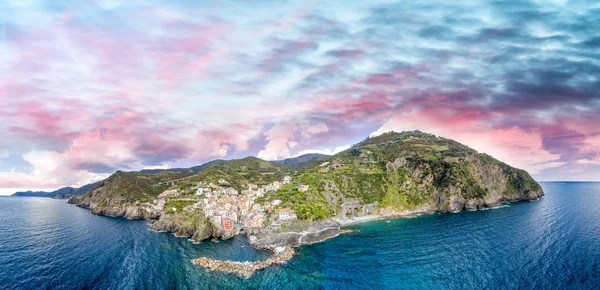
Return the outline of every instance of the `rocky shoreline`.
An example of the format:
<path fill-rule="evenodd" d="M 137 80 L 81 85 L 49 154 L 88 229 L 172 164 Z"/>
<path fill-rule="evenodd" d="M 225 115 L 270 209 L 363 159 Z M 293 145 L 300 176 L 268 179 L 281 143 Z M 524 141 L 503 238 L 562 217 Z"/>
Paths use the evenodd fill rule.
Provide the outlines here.
<path fill-rule="evenodd" d="M 272 265 L 282 263 L 292 258 L 295 252 L 292 247 L 278 247 L 274 249 L 274 255 L 263 261 L 252 262 L 246 261 L 242 262 L 236 261 L 219 260 L 202 257 L 193 260 L 193 264 L 204 267 L 212 271 L 218 271 L 226 273 L 235 274 L 243 277 L 248 278 L 257 271 L 268 267 Z"/>
<path fill-rule="evenodd" d="M 295 247 L 319 242 L 336 237 L 342 233 L 341 225 L 339 222 L 331 220 L 326 220 L 307 224 L 295 230 L 285 231 L 267 228 L 261 229 L 252 229 L 247 231 L 248 241 L 254 248 L 271 250 L 280 247 Z"/>
<path fill-rule="evenodd" d="M 485 203 L 475 207 L 467 206 L 468 203 L 462 203 L 462 207 L 452 211 L 442 210 L 427 206 L 411 210 L 399 211 L 383 208 L 376 214 L 342 219 L 333 217 L 327 220 L 307 223 L 298 228 L 285 231 L 279 228 L 268 227 L 264 228 L 244 228 L 243 232 L 239 229 L 226 230 L 218 223 L 213 222 L 207 219 L 202 222 L 192 223 L 187 220 L 180 219 L 177 215 L 165 215 L 142 206 L 133 205 L 124 207 L 98 207 L 93 205 L 78 202 L 77 198 L 71 198 L 68 202 L 83 208 L 91 209 L 92 214 L 116 217 L 124 217 L 128 219 L 149 220 L 150 230 L 160 232 L 171 232 L 180 237 L 190 237 L 192 241 L 196 243 L 213 238 L 226 240 L 238 236 L 242 232 L 246 234 L 249 242 L 254 248 L 264 250 L 273 250 L 279 247 L 295 247 L 319 242 L 336 237 L 344 232 L 343 227 L 355 224 L 386 219 L 409 218 L 426 214 L 443 213 L 454 213 L 466 210 L 483 210 L 500 207 L 505 202 L 536 201 L 538 197 L 508 200 L 503 199 L 496 202 Z"/>
<path fill-rule="evenodd" d="M 316 223 L 302 232 L 283 232 L 277 233 L 253 232 L 247 233 L 250 244 L 255 248 L 260 249 L 267 249 L 273 251 L 274 255 L 265 261 L 253 262 L 245 261 L 245 262 L 221 260 L 213 259 L 202 257 L 193 260 L 194 264 L 204 267 L 212 271 L 218 271 L 237 275 L 248 278 L 256 272 L 272 265 L 284 262 L 292 258 L 294 254 L 293 247 L 321 242 L 353 231 L 343 229 L 343 227 L 352 225 L 362 223 L 386 219 L 410 218 L 427 214 L 433 214 L 441 211 L 435 211 L 423 209 L 400 212 L 390 212 L 383 215 L 370 215 L 362 217 L 349 219 L 339 219 Z M 482 210 L 500 208 L 502 203 L 478 208 L 474 210 Z M 532 199 L 528 200 L 514 200 L 509 202 L 529 201 L 533 201 L 538 199 Z M 442 212 L 445 213 L 455 213 L 453 212 Z"/>
<path fill-rule="evenodd" d="M 238 230 L 226 231 L 219 223 L 215 223 L 206 218 L 201 222 L 189 224 L 189 220 L 182 220 L 176 215 L 165 215 L 142 206 L 134 205 L 123 207 L 107 208 L 78 202 L 77 198 L 69 200 L 69 203 L 75 204 L 79 207 L 91 209 L 93 214 L 134 219 L 144 219 L 149 220 L 150 230 L 161 232 L 171 232 L 180 237 L 190 237 L 193 242 L 197 243 L 207 239 L 214 238 L 226 240 L 245 233 L 251 246 L 260 250 L 270 250 L 275 254 L 264 261 L 253 262 L 247 261 L 242 262 L 236 261 L 219 260 L 202 257 L 195 259 L 193 263 L 213 271 L 235 274 L 247 278 L 257 271 L 278 263 L 284 262 L 292 258 L 294 254 L 294 247 L 321 242 L 349 232 L 342 228 L 350 225 L 386 219 L 409 218 L 427 214 L 442 213 L 454 213 L 466 210 L 483 210 L 501 207 L 503 203 L 509 202 L 532 201 L 536 200 L 543 195 L 518 199 L 500 199 L 493 202 L 481 202 L 474 207 L 472 202 L 464 201 L 455 202 L 456 210 L 441 210 L 430 205 L 410 210 L 398 211 L 387 208 L 381 208 L 377 214 L 348 218 L 332 218 L 322 221 L 302 223 L 294 228 L 283 230 L 277 227 L 253 228 L 248 228 L 243 231 Z"/>

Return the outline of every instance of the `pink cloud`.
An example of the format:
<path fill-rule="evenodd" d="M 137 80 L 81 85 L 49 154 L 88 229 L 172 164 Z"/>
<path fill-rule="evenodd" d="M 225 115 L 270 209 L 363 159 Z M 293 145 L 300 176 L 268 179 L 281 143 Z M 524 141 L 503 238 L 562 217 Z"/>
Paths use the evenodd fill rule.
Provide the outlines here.
<path fill-rule="evenodd" d="M 469 146 L 481 152 L 487 153 L 509 164 L 537 173 L 544 169 L 562 166 L 564 162 L 559 161 L 561 155 L 548 152 L 543 145 L 543 137 L 540 132 L 524 130 L 516 127 L 508 128 L 495 128 L 485 124 L 484 120 L 477 114 L 473 117 L 471 112 L 455 114 L 451 111 L 440 108 L 428 108 L 430 109 L 415 110 L 409 113 L 398 113 L 373 134 L 377 135 L 389 131 L 420 130 L 456 140 Z"/>

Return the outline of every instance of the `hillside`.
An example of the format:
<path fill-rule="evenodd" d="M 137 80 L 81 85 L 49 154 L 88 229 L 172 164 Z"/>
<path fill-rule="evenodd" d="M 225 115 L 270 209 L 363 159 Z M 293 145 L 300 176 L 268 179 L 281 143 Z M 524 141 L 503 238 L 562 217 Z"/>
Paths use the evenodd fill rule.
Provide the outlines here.
<path fill-rule="evenodd" d="M 163 171 L 156 173 L 128 172 L 117 171 L 106 179 L 99 182 L 83 196 L 75 196 L 69 200 L 69 203 L 74 203 L 81 207 L 92 209 L 92 213 L 114 216 L 124 216 L 128 207 L 141 203 L 146 203 L 151 201 L 162 192 L 172 186 L 169 182 L 188 177 L 192 174 L 188 172 Z"/>
<path fill-rule="evenodd" d="M 248 183 L 264 184 L 279 180 L 292 172 L 290 168 L 252 157 L 242 159 L 225 161 L 219 160 L 211 162 L 185 170 L 168 170 L 133 172 L 125 172 L 119 171 L 99 183 L 90 190 L 84 196 L 72 198 L 69 202 L 85 208 L 91 208 L 93 213 L 114 216 L 126 216 L 130 218 L 138 218 L 155 217 L 157 213 L 152 213 L 144 206 L 139 205 L 146 204 L 154 200 L 161 193 L 169 189 L 181 190 L 183 194 L 191 194 L 185 191 L 201 181 L 218 183 L 220 179 L 228 180 L 231 186 L 239 191 L 246 188 Z"/>
<path fill-rule="evenodd" d="M 286 166 L 296 170 L 300 170 L 314 162 L 327 158 L 330 155 L 319 154 L 315 153 L 313 154 L 305 154 L 297 157 L 274 161 L 272 162 L 274 163 Z"/>
<path fill-rule="evenodd" d="M 222 178 L 231 184 L 230 186 L 240 191 L 247 188 L 247 184 L 251 183 L 259 185 L 263 185 L 277 180 L 281 180 L 284 176 L 291 174 L 292 170 L 288 167 L 254 157 L 248 157 L 241 159 L 231 160 L 215 164 L 209 167 L 198 174 L 189 178 L 186 182 L 193 184 L 202 181 L 216 183 Z"/>
<path fill-rule="evenodd" d="M 97 182 L 93 183 L 87 184 L 81 187 L 77 188 L 73 191 L 72 195 L 83 195 L 97 184 L 99 182 Z"/>
<path fill-rule="evenodd" d="M 211 166 L 220 163 L 225 162 L 225 160 L 222 160 L 218 159 L 203 164 L 198 166 L 196 166 L 189 168 L 181 168 L 159 169 L 144 169 L 139 172 L 144 173 L 158 173 L 166 171 L 172 172 L 193 173 L 198 173 Z"/>
<path fill-rule="evenodd" d="M 91 183 L 78 188 L 68 187 L 61 188 L 57 190 L 53 191 L 36 191 L 16 192 L 11 196 L 20 196 L 37 197 L 60 198 L 67 198 L 76 195 L 83 195 L 97 183 Z"/>
<path fill-rule="evenodd" d="M 504 201 L 533 200 L 543 195 L 542 189 L 527 172 L 515 168 L 452 140 L 420 132 L 405 132 L 401 133 L 387 133 L 377 137 L 367 139 L 347 150 L 312 164 L 293 176 L 294 183 L 275 193 L 271 193 L 260 201 L 279 199 L 283 201 L 281 206 L 294 208 L 300 218 L 314 220 L 332 216 L 351 216 L 359 212 L 364 213 L 378 210 L 388 214 L 416 211 L 434 211 L 447 212 L 495 206 Z M 307 192 L 300 192 L 295 188 L 301 183 L 310 186 Z"/>
<path fill-rule="evenodd" d="M 52 197 L 58 194 L 72 194 L 75 190 L 75 188 L 71 187 L 65 187 L 57 190 L 48 192 L 44 191 L 30 191 L 20 192 L 16 192 L 11 196 L 18 196 L 37 197 Z"/>

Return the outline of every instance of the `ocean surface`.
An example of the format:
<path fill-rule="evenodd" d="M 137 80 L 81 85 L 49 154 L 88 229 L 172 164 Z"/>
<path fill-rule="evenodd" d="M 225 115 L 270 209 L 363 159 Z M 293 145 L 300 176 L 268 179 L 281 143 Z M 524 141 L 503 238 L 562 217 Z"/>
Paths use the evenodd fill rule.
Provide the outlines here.
<path fill-rule="evenodd" d="M 171 234 L 150 232 L 146 222 L 96 216 L 83 209 L 68 204 L 63 200 L 20 197 L 0 197 L 0 289 L 474 289 L 600 289 L 600 183 L 542 183 L 546 196 L 538 201 L 511 204 L 507 207 L 493 210 L 421 216 L 416 218 L 371 222 L 349 227 L 356 232 L 302 248 L 297 256 L 285 264 L 268 268 L 247 279 L 214 272 L 192 265 L 191 260 L 199 256 L 241 260 L 265 259 L 268 254 L 251 248 L 243 236 L 229 241 L 209 242 L 194 245 L 185 238 L 177 238 Z"/>

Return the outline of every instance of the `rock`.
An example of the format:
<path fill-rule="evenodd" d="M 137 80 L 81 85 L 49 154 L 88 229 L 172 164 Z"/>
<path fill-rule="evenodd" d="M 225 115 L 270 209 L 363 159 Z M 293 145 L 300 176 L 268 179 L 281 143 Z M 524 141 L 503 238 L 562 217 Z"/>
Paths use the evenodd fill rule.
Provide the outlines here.
<path fill-rule="evenodd" d="M 195 242 L 200 242 L 211 238 L 212 236 L 212 232 L 210 226 L 204 226 L 200 228 L 197 228 L 195 232 L 192 237 L 192 240 Z"/>
<path fill-rule="evenodd" d="M 280 229 L 267 228 L 261 229 L 255 229 L 247 233 L 249 243 L 254 247 L 258 249 L 264 249 L 273 250 L 279 247 L 295 247 L 301 245 L 309 244 L 322 241 L 339 235 L 342 231 L 339 223 L 331 220 L 327 220 L 325 221 L 316 222 L 306 224 L 302 230 L 293 232 L 283 231 Z"/>
<path fill-rule="evenodd" d="M 213 271 L 218 271 L 235 274 L 248 278 L 257 271 L 268 267 L 272 265 L 284 262 L 293 257 L 295 251 L 290 247 L 277 247 L 274 255 L 263 261 L 253 262 L 245 261 L 243 262 L 235 261 L 217 260 L 203 257 L 193 260 L 193 264 L 201 266 Z"/>

